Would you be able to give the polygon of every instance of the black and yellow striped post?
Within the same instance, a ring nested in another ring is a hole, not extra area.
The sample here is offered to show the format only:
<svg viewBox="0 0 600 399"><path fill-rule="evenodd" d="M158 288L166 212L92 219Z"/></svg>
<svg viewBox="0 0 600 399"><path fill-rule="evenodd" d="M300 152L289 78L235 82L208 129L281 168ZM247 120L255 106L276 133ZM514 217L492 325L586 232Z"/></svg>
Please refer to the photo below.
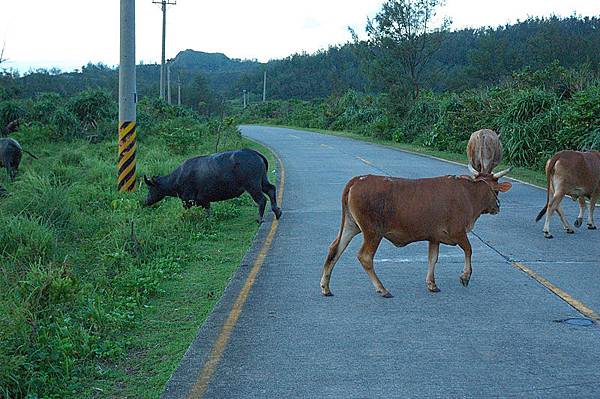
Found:
<svg viewBox="0 0 600 399"><path fill-rule="evenodd" d="M135 191L136 185L136 151L137 147L136 140L136 123L133 121L129 121L120 123L119 130L119 144L118 148L119 152L118 169L118 192Z"/></svg>
<svg viewBox="0 0 600 399"><path fill-rule="evenodd" d="M136 188L136 99L135 48L135 0L120 0L120 54L119 77L119 115L118 138L118 192L133 192Z"/></svg>

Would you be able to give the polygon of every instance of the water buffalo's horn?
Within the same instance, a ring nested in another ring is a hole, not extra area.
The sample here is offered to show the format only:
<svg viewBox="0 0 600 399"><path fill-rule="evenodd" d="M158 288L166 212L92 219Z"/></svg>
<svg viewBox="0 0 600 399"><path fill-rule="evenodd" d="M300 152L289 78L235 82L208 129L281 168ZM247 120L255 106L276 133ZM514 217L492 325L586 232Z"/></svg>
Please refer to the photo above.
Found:
<svg viewBox="0 0 600 399"><path fill-rule="evenodd" d="M144 179L144 183L145 181L146 185L151 186L153 185L153 182L149 179L148 178L145 174L143 177Z"/></svg>
<svg viewBox="0 0 600 399"><path fill-rule="evenodd" d="M471 172L474 177L476 177L480 174L471 164L471 162L468 163L468 168L470 172Z"/></svg>
<svg viewBox="0 0 600 399"><path fill-rule="evenodd" d="M493 174L493 177L496 179L498 179L504 176L509 173L512 169L512 167L510 167L504 170Z"/></svg>

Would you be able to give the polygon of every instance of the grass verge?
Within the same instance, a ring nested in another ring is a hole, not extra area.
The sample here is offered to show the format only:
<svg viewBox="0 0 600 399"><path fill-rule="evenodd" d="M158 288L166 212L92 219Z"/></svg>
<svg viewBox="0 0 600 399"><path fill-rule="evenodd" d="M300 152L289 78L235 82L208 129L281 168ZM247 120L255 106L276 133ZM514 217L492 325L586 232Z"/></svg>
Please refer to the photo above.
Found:
<svg viewBox="0 0 600 399"><path fill-rule="evenodd" d="M180 360L199 327L211 311L250 245L258 227L255 221L257 208L249 196L214 204L210 218L199 208L184 210L177 199L167 199L151 209L141 207L146 191L141 183L136 193L120 194L116 191L116 143L108 140L93 144L85 140L50 140L46 126L26 126L13 136L40 158L38 162L25 156L16 183L9 182L4 173L0 174L0 183L9 193L0 200L0 397L46 397L50 398L117 397L156 398ZM165 129L142 133L138 147L138 174L166 174L192 155L213 153L218 138L208 126L173 120ZM257 148L269 158L272 182L276 161L265 148L231 133L222 141L218 151L243 147ZM133 222L135 238L130 234Z"/></svg>

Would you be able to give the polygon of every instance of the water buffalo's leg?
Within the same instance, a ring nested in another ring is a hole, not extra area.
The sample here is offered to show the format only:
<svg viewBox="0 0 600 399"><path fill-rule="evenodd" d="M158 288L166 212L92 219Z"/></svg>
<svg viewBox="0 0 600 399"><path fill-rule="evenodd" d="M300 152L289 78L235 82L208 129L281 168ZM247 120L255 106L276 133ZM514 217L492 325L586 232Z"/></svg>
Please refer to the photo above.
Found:
<svg viewBox="0 0 600 399"><path fill-rule="evenodd" d="M321 291L324 296L331 296L332 294L329 288L329 283L333 268L345 250L352 239L354 237L360 232L360 229L354 221L347 214L343 226L342 226L337 238L331 243L326 260L323 267L323 272L321 280Z"/></svg>
<svg viewBox="0 0 600 399"><path fill-rule="evenodd" d="M260 189L251 189L253 190L248 190L249 193L255 202L258 206L258 214L257 223L262 223L267 200L266 199L263 193Z"/></svg>
<svg viewBox="0 0 600 399"><path fill-rule="evenodd" d="M358 253L358 259L375 287L376 291L384 298L391 298L392 296L390 292L384 287L375 272L373 264L373 259L375 254L382 239L382 237L376 233L366 232L363 231L364 241L362 246Z"/></svg>
<svg viewBox="0 0 600 399"><path fill-rule="evenodd" d="M590 199L588 222L587 226L589 230L594 230L597 228L594 223L593 216L594 211L595 207L595 204L598 198L598 195L594 196L591 196Z"/></svg>
<svg viewBox="0 0 600 399"><path fill-rule="evenodd" d="M280 208L277 205L276 193L276 189L274 185L271 184L267 181L263 181L262 186L262 190L269 198L271 204L271 208L272 210L275 215L276 219L280 218L282 213Z"/></svg>
<svg viewBox="0 0 600 399"><path fill-rule="evenodd" d="M465 262L463 274L459 278L461 283L464 287L468 286L471 276L472 272L472 265L471 261L472 253L472 248L467 236L466 232L457 242L459 246L463 249L465 256Z"/></svg>
<svg viewBox="0 0 600 399"><path fill-rule="evenodd" d="M437 286L435 280L435 266L438 260L439 250L439 242L429 242L428 251L428 270L426 278L426 283L427 287L430 292L438 292L441 290Z"/></svg>
<svg viewBox="0 0 600 399"><path fill-rule="evenodd" d="M8 166L7 169L8 175L11 181L15 182L17 172L16 169L11 166Z"/></svg>

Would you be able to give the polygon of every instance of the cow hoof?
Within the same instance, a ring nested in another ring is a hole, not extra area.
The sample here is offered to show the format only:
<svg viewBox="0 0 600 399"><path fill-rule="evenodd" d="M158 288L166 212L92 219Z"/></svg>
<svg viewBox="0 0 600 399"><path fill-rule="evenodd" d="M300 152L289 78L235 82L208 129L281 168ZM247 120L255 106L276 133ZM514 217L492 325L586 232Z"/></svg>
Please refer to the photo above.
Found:
<svg viewBox="0 0 600 399"><path fill-rule="evenodd" d="M434 284L427 283L427 290L428 288L429 292L436 293L442 291Z"/></svg>
<svg viewBox="0 0 600 399"><path fill-rule="evenodd" d="M393 295L388 291L376 291L384 298L393 298Z"/></svg>
<svg viewBox="0 0 600 399"><path fill-rule="evenodd" d="M322 292L322 295L326 297L330 297L333 296L333 295L331 291L326 291L328 292Z"/></svg>
<svg viewBox="0 0 600 399"><path fill-rule="evenodd" d="M578 228L581 227L582 223L582 218L577 218L574 223L574 226Z"/></svg>
<svg viewBox="0 0 600 399"><path fill-rule="evenodd" d="M565 230L567 234L574 234L574 230L569 228L570 229L567 229Z"/></svg>
<svg viewBox="0 0 600 399"><path fill-rule="evenodd" d="M459 278L460 282L464 287L468 287L470 279L470 277L468 278L461 275Z"/></svg>
<svg viewBox="0 0 600 399"><path fill-rule="evenodd" d="M595 230L598 228L594 225L592 225L588 224L587 227L589 230Z"/></svg>
<svg viewBox="0 0 600 399"><path fill-rule="evenodd" d="M280 208L275 208L273 211L277 220L279 220L282 214L282 212Z"/></svg>
<svg viewBox="0 0 600 399"><path fill-rule="evenodd" d="M552 239L553 237L553 235L547 232L544 232L544 237L547 239Z"/></svg>
<svg viewBox="0 0 600 399"><path fill-rule="evenodd" d="M263 219L261 218L257 218L256 220L257 224L261 225L263 223Z"/></svg>

